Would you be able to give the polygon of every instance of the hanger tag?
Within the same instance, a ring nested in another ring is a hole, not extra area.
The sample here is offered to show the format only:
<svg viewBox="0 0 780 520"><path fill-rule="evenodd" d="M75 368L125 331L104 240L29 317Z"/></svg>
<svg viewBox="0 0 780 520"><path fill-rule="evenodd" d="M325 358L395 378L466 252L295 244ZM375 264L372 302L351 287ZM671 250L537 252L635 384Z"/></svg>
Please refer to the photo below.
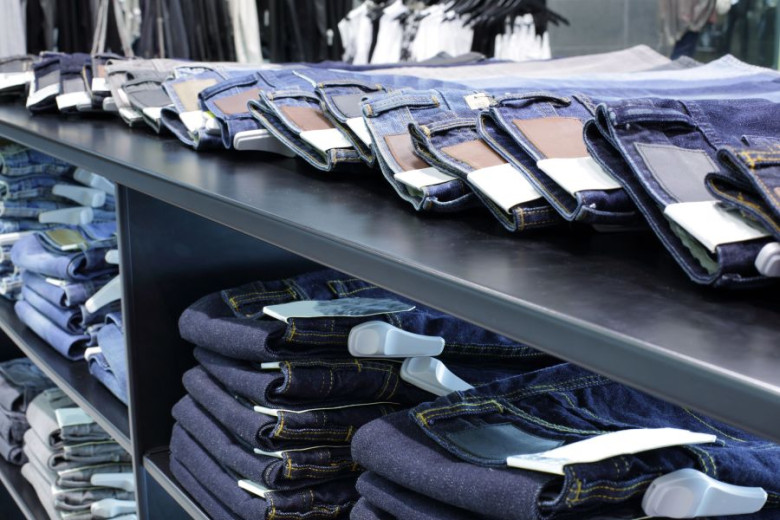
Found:
<svg viewBox="0 0 780 520"><path fill-rule="evenodd" d="M349 317L362 317L411 311L416 307L396 300L388 299L358 298L340 298L340 299L320 301L316 300L307 300L263 307L263 313L286 323L289 318Z"/></svg>

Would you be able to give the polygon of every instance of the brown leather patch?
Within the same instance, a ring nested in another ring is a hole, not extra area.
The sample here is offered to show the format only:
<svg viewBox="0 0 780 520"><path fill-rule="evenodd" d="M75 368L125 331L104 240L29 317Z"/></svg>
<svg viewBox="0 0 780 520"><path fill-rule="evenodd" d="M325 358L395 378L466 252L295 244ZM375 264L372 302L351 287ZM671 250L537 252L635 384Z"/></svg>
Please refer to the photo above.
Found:
<svg viewBox="0 0 780 520"><path fill-rule="evenodd" d="M251 100L258 99L260 89L256 88L245 90L233 95L218 99L213 103L226 115L232 115L248 113L247 103Z"/></svg>
<svg viewBox="0 0 780 520"><path fill-rule="evenodd" d="M389 149L396 161L404 171L408 171L422 169L430 166L414 154L414 148L410 134L406 133L399 134L389 135L385 136L385 140Z"/></svg>
<svg viewBox="0 0 780 520"><path fill-rule="evenodd" d="M506 164L506 161L500 156L482 140L472 140L455 145L442 148L443 152L457 160L466 163L476 170L484 168Z"/></svg>
<svg viewBox="0 0 780 520"><path fill-rule="evenodd" d="M214 78L207 79L194 79L173 84L173 88L184 108L184 112L199 110L198 95L201 91L218 83Z"/></svg>
<svg viewBox="0 0 780 520"><path fill-rule="evenodd" d="M512 121L515 125L545 158L567 158L588 157L588 153L583 138L583 124L579 119L566 117L547 117L549 118L525 119L516 119Z"/></svg>
<svg viewBox="0 0 780 520"><path fill-rule="evenodd" d="M289 119L302 131L325 130L335 128L324 115L321 110L310 107L302 106L281 106L280 109L287 118Z"/></svg>

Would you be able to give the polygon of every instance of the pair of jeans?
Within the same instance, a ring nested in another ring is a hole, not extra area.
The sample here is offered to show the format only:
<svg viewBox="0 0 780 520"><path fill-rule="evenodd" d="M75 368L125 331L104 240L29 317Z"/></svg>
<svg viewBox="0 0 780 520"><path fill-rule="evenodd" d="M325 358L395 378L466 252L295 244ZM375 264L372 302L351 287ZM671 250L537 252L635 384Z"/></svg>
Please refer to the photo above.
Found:
<svg viewBox="0 0 780 520"><path fill-rule="evenodd" d="M259 483L271 489L282 490L300 489L338 478L354 476L362 470L353 462L348 446L338 447L313 447L297 450L286 450L272 456L255 453L252 446L241 440L214 419L189 396L185 396L173 407L172 414L178 425L189 433L219 464L244 477Z"/></svg>
<svg viewBox="0 0 780 520"><path fill-rule="evenodd" d="M94 241L95 247L90 247L83 251L69 252L58 251L53 247L39 234L23 236L14 244L11 254L12 260L17 267L55 278L72 281L81 281L97 279L115 273L118 267L105 261L105 256L108 250L115 246L115 241Z"/></svg>
<svg viewBox="0 0 780 520"><path fill-rule="evenodd" d="M160 118L160 112L163 107L170 104L170 99L161 85L170 77L170 71L147 71L138 75L134 79L127 81L121 86L121 90L125 95L125 97L136 114L140 114L144 122L158 134L163 129Z"/></svg>
<svg viewBox="0 0 780 520"><path fill-rule="evenodd" d="M51 380L30 360L26 358L19 358L0 363L0 408L5 411L18 412L24 413L32 400L41 392L54 386Z"/></svg>
<svg viewBox="0 0 780 520"><path fill-rule="evenodd" d="M780 139L772 139L773 142L764 142L754 137L749 139L753 147L738 148L734 147L723 147L718 152L718 158L724 170L718 173L710 173L705 179L707 188L713 196L727 206L736 209L746 218L756 221L771 233L776 240L780 241Z"/></svg>
<svg viewBox="0 0 780 520"><path fill-rule="evenodd" d="M83 333L71 333L60 328L26 301L22 300L16 302L14 310L21 321L59 353L68 359L75 361L83 359L85 349L90 340L89 334Z"/></svg>
<svg viewBox="0 0 780 520"><path fill-rule="evenodd" d="M338 481L302 490L280 491L269 491L263 499L238 487L239 477L228 472L182 429L175 425L170 446L172 459L180 463L205 488L211 490L229 510L240 518L251 520L262 518L272 519L282 515L286 518L345 518L351 506L357 498L357 494L353 486L340 485ZM200 501L199 490L186 488L199 503ZM186 478L182 483L186 485ZM177 472L173 474L178 477Z"/></svg>
<svg viewBox="0 0 780 520"><path fill-rule="evenodd" d="M39 437L53 449L60 449L65 443L77 444L75 443L95 442L111 440L110 435L93 421L86 424L70 425L60 425L57 420L55 410L62 408L76 408L75 404L60 388L52 388L43 391L33 399L26 413L28 421Z"/></svg>
<svg viewBox="0 0 780 520"><path fill-rule="evenodd" d="M49 281L46 277L31 271L24 271L22 274L22 279L25 286L31 289L43 298L55 305L64 308L72 307L81 304L85 302L110 280L110 278L105 278L76 282L61 280Z"/></svg>
<svg viewBox="0 0 780 520"><path fill-rule="evenodd" d="M273 451L324 445L348 445L356 429L370 421L398 410L399 406L393 403L379 403L329 409L325 408L297 411L281 409L275 409L275 415L266 414L253 410L252 403L237 399L221 387L201 367L195 367L184 374L183 379L184 386L190 396L223 426L249 445L265 451Z"/></svg>
<svg viewBox="0 0 780 520"><path fill-rule="evenodd" d="M69 54L55 53L44 53L40 61L34 64L33 68L35 76L27 103L27 107L33 114L56 110L57 106L56 99L57 95L84 91L85 87L82 75L82 70L89 62L90 58L88 54L80 53Z"/></svg>
<svg viewBox="0 0 780 520"><path fill-rule="evenodd" d="M716 200L706 188L705 177L709 174L723 171L717 160L717 149L726 146L740 146L743 142L774 140L780 135L780 124L775 116L780 113L780 103L753 99L682 101L662 99L637 99L603 104L598 107L596 119L585 126L585 139L590 153L617 179L639 208L657 236L690 278L697 283L721 287L753 286L768 281L755 268L754 261L760 250L770 239L763 238L717 245L713 250L707 249L678 226L668 221L663 210L676 203L704 202Z"/></svg>
<svg viewBox="0 0 780 520"><path fill-rule="evenodd" d="M53 186L62 182L62 179L57 177L46 174L34 174L20 177L0 176L0 198L6 201L12 201L28 199L49 199L53 198L52 190Z"/></svg>
<svg viewBox="0 0 780 520"><path fill-rule="evenodd" d="M176 66L187 64L183 61L167 59L154 59L150 60L109 60L106 66L106 78L111 91L111 96L116 104L117 110L124 121L131 126L136 126L143 123L143 115L131 105L129 98L122 87L127 82L143 78L145 74L170 74Z"/></svg>
<svg viewBox="0 0 780 520"><path fill-rule="evenodd" d="M353 507L350 516L350 520L395 520L396 517L372 505L365 499L361 497Z"/></svg>
<svg viewBox="0 0 780 520"><path fill-rule="evenodd" d="M51 303L27 286L22 287L22 298L55 325L67 332L73 334L83 334L89 326L98 323L102 323L108 313L119 310L120 303L117 301L104 306L93 313L87 310L84 305L80 305L68 308L63 308Z"/></svg>
<svg viewBox="0 0 780 520"><path fill-rule="evenodd" d="M108 463L80 466L69 469L61 470L57 472L57 479L54 484L62 488L74 488L89 487L91 484L91 479L93 475L98 475L108 473L132 473L132 463L121 462L117 463Z"/></svg>
<svg viewBox="0 0 780 520"><path fill-rule="evenodd" d="M215 293L200 299L184 311L179 321L179 330L183 339L227 357L252 361L286 361L317 358L348 358L347 341L351 328L366 321L381 320L413 333L442 337L445 341L444 351L440 357L447 360L469 362L476 366L497 362L529 368L544 366L557 361L528 346L480 328L444 313L424 306L363 281L333 270L322 270L288 279L253 283ZM412 311L365 317L289 318L286 323L262 316L263 306L302 300L328 300L353 297L393 299L416 307Z"/></svg>
<svg viewBox="0 0 780 520"><path fill-rule="evenodd" d="M73 166L66 162L39 151L23 146L15 144L11 144L0 147L0 174L7 177L21 177L31 175L65 176L73 171Z"/></svg>
<svg viewBox="0 0 780 520"><path fill-rule="evenodd" d="M0 217L6 219L38 219L39 215L46 212L73 207L72 204L63 203L45 200L23 200L21 201L0 201Z"/></svg>
<svg viewBox="0 0 780 520"><path fill-rule="evenodd" d="M101 441L76 444L65 444L56 450L47 446L34 429L29 429L24 436L25 451L30 459L35 459L54 473L62 471L108 463L128 463L132 461L131 456L114 441Z"/></svg>
<svg viewBox="0 0 780 520"><path fill-rule="evenodd" d="M127 357L124 333L122 327L121 313L117 312L111 312L106 315L105 323L97 332L97 343L100 348L100 352L90 356L88 360L90 373L102 383L121 401L126 404L128 403L128 390Z"/></svg>

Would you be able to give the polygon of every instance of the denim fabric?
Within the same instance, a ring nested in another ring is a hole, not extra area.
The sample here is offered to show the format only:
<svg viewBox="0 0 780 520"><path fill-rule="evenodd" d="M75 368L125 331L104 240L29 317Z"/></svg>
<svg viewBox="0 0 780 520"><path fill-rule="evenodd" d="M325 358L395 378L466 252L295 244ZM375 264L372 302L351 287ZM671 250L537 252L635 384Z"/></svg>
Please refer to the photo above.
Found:
<svg viewBox="0 0 780 520"><path fill-rule="evenodd" d="M87 343L90 338L88 334L82 333L80 334L67 332L56 325L47 318L26 301L17 301L14 307L16 313L20 320L57 351L66 358L74 361L83 359L83 353Z"/></svg>
<svg viewBox="0 0 780 520"><path fill-rule="evenodd" d="M182 487L212 520L241 520L240 517L232 513L222 501L226 498L215 495L213 489L209 489L198 481L198 479L183 465L171 456L169 464L171 472Z"/></svg>
<svg viewBox="0 0 780 520"><path fill-rule="evenodd" d="M306 358L348 358L346 346L349 332L353 326L366 321L383 320L405 330L419 334L444 337L446 344L441 358L473 362L476 366L492 360L504 363L516 363L526 369L547 365L558 361L532 348L462 321L447 314L412 302L393 293L335 271L323 270L289 279L269 282L256 282L210 295L200 299L188 308L180 317L179 328L182 338L190 342L228 357L253 361L287 361ZM261 316L263 306L298 300L330 300L344 297L391 298L417 306L413 311L359 318L290 318L287 323Z"/></svg>
<svg viewBox="0 0 780 520"><path fill-rule="evenodd" d="M0 174L9 177L19 177L31 175L38 175L61 176L66 175L73 171L73 166L66 162L36 150L19 145L12 144L0 147Z"/></svg>
<svg viewBox="0 0 780 520"><path fill-rule="evenodd" d="M350 516L350 520L393 520L397 517L385 512L369 503L366 499L360 498L353 507Z"/></svg>
<svg viewBox="0 0 780 520"><path fill-rule="evenodd" d="M39 437L53 449L59 449L66 443L79 443L104 441L112 439L107 432L94 422L88 424L60 427L56 419L55 410L61 408L71 408L76 407L75 403L58 388L51 388L44 391L33 399L26 413L28 421Z"/></svg>
<svg viewBox="0 0 780 520"><path fill-rule="evenodd" d="M58 251L44 243L44 239L37 235L29 235L17 240L12 250L12 260L17 267L35 272L44 275L71 281L81 281L99 278L115 272L118 267L105 262L105 253L112 248L112 243L91 248L84 251L70 252L64 252Z"/></svg>
<svg viewBox="0 0 780 520"><path fill-rule="evenodd" d="M9 446L20 445L23 439L24 432L29 429L29 425L24 414L20 412L14 412L8 413L4 411L0 411L0 440Z"/></svg>
<svg viewBox="0 0 780 520"><path fill-rule="evenodd" d="M397 410L398 406L390 404L375 404L336 409L312 409L298 413L286 410L278 410L276 416L267 415L253 410L251 402L244 404L221 388L202 368L196 367L185 373L183 377L184 387L195 402L201 406L227 429L246 443L266 451L273 451L322 445L343 445L349 443L356 429L367 422Z"/></svg>
<svg viewBox="0 0 780 520"><path fill-rule="evenodd" d="M163 127L159 118L159 112L163 107L171 104L171 100L163 88L163 82L169 77L167 72L143 74L144 75L124 83L121 88L134 111L142 116L144 122L157 133L160 133Z"/></svg>
<svg viewBox="0 0 780 520"><path fill-rule="evenodd" d="M497 467L483 467L458 459L428 437L410 418L408 410L368 423L359 429L352 442L352 453L355 461L374 473L404 487L443 503L483 515L516 520L540 520L535 512L537 502L543 490L556 479L554 475Z"/></svg>
<svg viewBox="0 0 780 520"><path fill-rule="evenodd" d="M0 219L0 234L30 231L37 231L55 229L63 227L61 224L53 223L42 224L35 220L10 220Z"/></svg>
<svg viewBox="0 0 780 520"><path fill-rule="evenodd" d="M5 200L39 199L44 198L48 199L52 197L52 187L57 184L61 183L63 179L47 174L36 174L19 177L6 176L0 177L0 197Z"/></svg>
<svg viewBox="0 0 780 520"><path fill-rule="evenodd" d="M191 396L185 396L173 407L172 414L179 426L185 430L220 464L238 474L272 489L281 490L299 489L337 478L357 475L361 470L352 460L348 446L340 447L325 447L283 451L280 457L259 455L254 452L252 447L233 435L192 400ZM354 486L353 480L350 485Z"/></svg>
<svg viewBox="0 0 780 520"><path fill-rule="evenodd" d="M417 404L431 398L430 394L400 379L400 362L365 359L294 361L282 362L279 370L265 370L254 364L224 357L205 349L195 348L194 356L209 374L232 393L265 406L298 409L306 409L315 406L332 406L383 401L391 401L409 405Z"/></svg>
<svg viewBox="0 0 780 520"><path fill-rule="evenodd" d="M53 382L30 360L26 358L20 358L0 363L0 407L3 411L16 412L25 412L29 404L40 392L54 386Z"/></svg>
<svg viewBox="0 0 780 520"><path fill-rule="evenodd" d="M59 203L54 201L38 200L27 200L25 201L0 201L0 217L8 219L18 218L21 219L36 219L42 213L49 211L67 208L72 206L72 204Z"/></svg>
<svg viewBox="0 0 780 520"><path fill-rule="evenodd" d="M127 463L132 461L131 456L114 441L102 441L77 444L65 444L56 450L48 447L35 430L31 429L24 434L25 451L31 459L35 458L50 470L57 472L90 466L109 463Z"/></svg>
<svg viewBox="0 0 780 520"><path fill-rule="evenodd" d="M12 442L0 436L0 457L12 464L19 466L28 461L23 451L23 444L21 441L17 442L17 441ZM30 427L25 424L26 429ZM18 433L14 435L18 435Z"/></svg>
<svg viewBox="0 0 780 520"><path fill-rule="evenodd" d="M213 459L182 429L175 426L170 445L172 457L178 461L205 487L220 497L233 513L247 520L262 518L272 519L281 515L285 518L344 518L352 504L357 498L355 488L349 489L332 488L327 484L303 490L283 491L270 491L264 499L249 493L238 487L236 477L228 472Z"/></svg>
<svg viewBox="0 0 780 520"><path fill-rule="evenodd" d="M66 308L81 304L85 302L110 280L105 278L101 279L89 280L81 282L73 282L61 281L57 284L51 283L45 277L31 271L26 271L22 273L22 279L25 285L34 291L49 302L62 308Z"/></svg>
<svg viewBox="0 0 780 520"><path fill-rule="evenodd" d="M447 153L444 148L476 142L486 141L477 133L477 117L458 117L456 113L451 113L441 121L424 124L415 123L408 126L416 154L438 169L456 176L466 183L480 200L505 228L511 231L521 231L560 224L562 220L552 206L540 195L538 199L518 204L506 211L491 199L476 185L468 179L468 174L478 169L471 164ZM523 171L515 166L518 175L523 175Z"/></svg>
<svg viewBox="0 0 780 520"><path fill-rule="evenodd" d="M710 161L714 172L718 170L717 149L724 146L740 146L740 136L773 137L780 135L780 104L758 100L724 100L680 101L657 99L636 99L599 105L596 120L585 126L585 139L590 153L618 180L640 209L659 239L693 281L718 287L750 286L767 282L755 269L754 260L767 239L720 245L713 256L703 249L695 255L663 214L664 207L675 202L692 202L712 200L712 196L706 192L703 179L698 193L682 198L664 184L663 172L644 160L643 151L648 146L703 154L704 160ZM700 182L691 177L691 182Z"/></svg>
<svg viewBox="0 0 780 520"><path fill-rule="evenodd" d="M712 195L726 205L740 211L746 218L756 221L773 234L774 238L780 242L780 139L774 138L774 143L751 142L752 148L723 147L718 152L718 158L725 172L709 174L705 180L708 189ZM754 137L749 141L757 141Z"/></svg>
<svg viewBox="0 0 780 520"><path fill-rule="evenodd" d="M60 512L54 507L54 499L52 493L51 483L45 478L38 466L28 462L21 468L22 475L30 484L33 488L42 506L49 516L49 520L58 520L62 518Z"/></svg>
<svg viewBox="0 0 780 520"><path fill-rule="evenodd" d="M89 63L90 58L88 54L78 53L71 54L51 53L44 53L41 60L33 66L35 77L33 82L34 92L53 84L59 85L59 90L27 107L33 114L57 110L56 95L73 92L85 89L81 74L83 67Z"/></svg>
<svg viewBox="0 0 780 520"><path fill-rule="evenodd" d="M633 507L637 516L641 516L641 499L644 491L656 477L681 468L694 468L722 481L742 486L764 487L769 496L767 510L780 507L780 489L775 470L780 462L780 446L688 410L660 400L572 365L564 364L558 366L484 385L472 391L458 392L414 408L409 415L423 432L440 447L459 459L484 468L492 467L504 471L511 448L499 449L487 445L493 437L489 429L497 425L523 435L566 444L625 429L673 427L717 435L718 440L711 444L666 448L589 463L568 465L564 468L565 476L557 476L534 507L536 518L581 518L583 514L622 506ZM472 432L482 431L484 441L479 446L462 440L462 432ZM507 496L497 502L506 504Z"/></svg>
<svg viewBox="0 0 780 520"><path fill-rule="evenodd" d="M72 334L81 334L85 333L88 326L103 321L106 315L119 309L120 302L113 302L99 309L95 313L91 313L82 305L64 309L48 301L39 295L27 285L22 288L22 298L28 302L37 311L58 327Z"/></svg>
<svg viewBox="0 0 780 520"><path fill-rule="evenodd" d="M13 55L0 58L0 73L8 74L31 71L34 63L37 57L30 55Z"/></svg>
<svg viewBox="0 0 780 520"><path fill-rule="evenodd" d="M491 517L451 506L420 494L385 479L370 471L365 471L358 480L356 487L362 498L374 507L394 518L401 518L405 520L474 520L487 519Z"/></svg>
<svg viewBox="0 0 780 520"><path fill-rule="evenodd" d="M185 64L187 62L167 59L155 59L151 60L124 60L120 61L110 60L106 66L106 73L107 81L111 91L111 95L123 120L131 126L143 124L143 115L132 106L122 86L128 82L152 75L158 77L162 74L170 74L176 66Z"/></svg>
<svg viewBox="0 0 780 520"><path fill-rule="evenodd" d="M99 381L114 395L125 404L127 404L127 390L119 381L115 375L110 364L102 353L96 353L87 357L88 368L91 375Z"/></svg>
<svg viewBox="0 0 780 520"><path fill-rule="evenodd" d="M101 349L101 353L89 359L90 372L98 379L121 401L126 404L128 403L128 379L127 358L125 338L122 326L121 314L117 312L109 312L106 316L105 325L97 331L97 342Z"/></svg>
<svg viewBox="0 0 780 520"><path fill-rule="evenodd" d="M57 472L57 479L55 484L62 488L74 488L89 487L91 484L91 476L106 473L132 473L132 464L128 463L107 463L93 465L81 466L70 469L62 470Z"/></svg>

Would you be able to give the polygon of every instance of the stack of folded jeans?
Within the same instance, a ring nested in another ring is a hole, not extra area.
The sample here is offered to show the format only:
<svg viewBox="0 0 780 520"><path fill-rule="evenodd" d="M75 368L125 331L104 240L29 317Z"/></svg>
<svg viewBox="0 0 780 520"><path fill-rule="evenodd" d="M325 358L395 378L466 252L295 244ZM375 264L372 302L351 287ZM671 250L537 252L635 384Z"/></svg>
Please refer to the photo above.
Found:
<svg viewBox="0 0 780 520"><path fill-rule="evenodd" d="M25 434L24 452L30 460L22 469L22 474L31 484L51 519L77 519L133 517L135 509L131 456L60 390L55 388L44 391L32 401L27 411L27 418L32 428Z"/></svg>
<svg viewBox="0 0 780 520"><path fill-rule="evenodd" d="M367 321L382 321L409 332L445 339L444 356L454 373L474 383L490 381L558 362L535 350L411 302L365 282L328 270L276 281L254 283L208 295L191 305L179 319L181 337L197 345L194 353L199 365L183 375L187 394L172 410L176 422L171 442L171 469L182 485L213 518L271 518L275 512L300 517L317 510L324 519L345 516L356 500L355 479L362 469L351 459L349 446L354 432L366 422L434 398L432 393L401 379L401 360L377 357L365 359L350 356L347 346L351 328ZM286 322L262 315L264 306L296 302L308 304L310 300L333 305L330 312L316 317L288 317Z"/></svg>
<svg viewBox="0 0 780 520"><path fill-rule="evenodd" d="M561 364L449 395L367 424L356 433L351 449L355 460L369 470L359 478L357 487L362 496L352 515L353 520L392 518L435 520L484 519L524 520L593 518L601 514L613 518L635 518L644 516L641 504L644 493L656 478L681 469L691 468L723 482L740 486L764 488L769 498L759 513L728 518L767 520L778 518L780 490L776 473L780 458L779 446L697 413L665 402L572 365ZM570 461L563 461L562 469L542 470L543 465L508 463L508 459L561 462L540 453L622 430L672 428L707 434L712 442L680 445L631 453L633 444L604 459L585 463L569 450Z"/></svg>
<svg viewBox="0 0 780 520"><path fill-rule="evenodd" d="M88 364L90 373L97 379L123 403L128 404L128 384L126 350L125 338L123 329L121 312L111 311L106 314L103 322L96 333L97 346L88 347L84 354Z"/></svg>
<svg viewBox="0 0 780 520"><path fill-rule="evenodd" d="M23 441L23 436L30 426L26 417L26 411L31 401L41 392L53 386L52 382L28 358L20 358L0 363L0 456L12 464L21 465L27 461L22 449Z"/></svg>

